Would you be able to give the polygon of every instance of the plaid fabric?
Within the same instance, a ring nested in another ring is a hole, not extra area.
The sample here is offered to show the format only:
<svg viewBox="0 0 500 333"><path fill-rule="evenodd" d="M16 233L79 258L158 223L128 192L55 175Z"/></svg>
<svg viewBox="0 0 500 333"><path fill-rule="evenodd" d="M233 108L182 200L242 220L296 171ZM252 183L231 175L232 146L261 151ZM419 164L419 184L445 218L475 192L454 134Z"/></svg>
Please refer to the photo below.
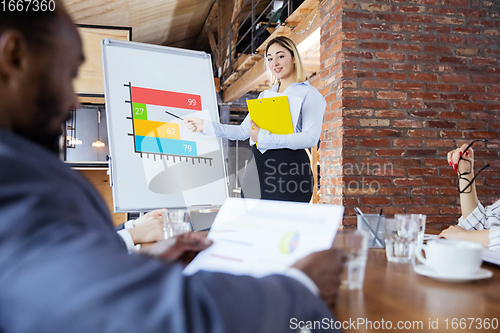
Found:
<svg viewBox="0 0 500 333"><path fill-rule="evenodd" d="M495 251L500 251L500 199L493 204L485 208L480 202L475 210L465 219L460 216L458 225L463 228L467 230L479 230L490 229L489 238L490 240L489 249Z"/></svg>

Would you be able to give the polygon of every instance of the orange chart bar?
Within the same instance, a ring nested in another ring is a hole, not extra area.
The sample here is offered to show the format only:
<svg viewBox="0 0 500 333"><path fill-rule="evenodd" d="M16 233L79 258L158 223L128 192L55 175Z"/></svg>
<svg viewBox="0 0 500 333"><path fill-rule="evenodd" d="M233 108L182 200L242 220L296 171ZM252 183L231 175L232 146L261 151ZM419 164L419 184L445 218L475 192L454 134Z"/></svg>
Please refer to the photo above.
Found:
<svg viewBox="0 0 500 333"><path fill-rule="evenodd" d="M169 123L153 121L137 119L134 119L134 123L135 135L149 137L165 138L174 139L180 140L180 131L179 124L173 123Z"/></svg>
<svg viewBox="0 0 500 333"><path fill-rule="evenodd" d="M202 110L201 99L200 95L189 94L176 92L159 90L131 86L132 96L132 102L152 105L170 107L200 111Z"/></svg>

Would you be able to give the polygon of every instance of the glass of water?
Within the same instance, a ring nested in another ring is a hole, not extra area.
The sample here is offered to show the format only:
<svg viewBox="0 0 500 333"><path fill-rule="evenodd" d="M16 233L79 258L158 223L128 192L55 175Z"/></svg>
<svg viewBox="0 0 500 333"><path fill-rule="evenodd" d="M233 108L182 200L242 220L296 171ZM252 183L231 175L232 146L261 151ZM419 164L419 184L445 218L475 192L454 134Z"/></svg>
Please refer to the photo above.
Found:
<svg viewBox="0 0 500 333"><path fill-rule="evenodd" d="M403 219L384 219L385 235L386 255L389 262L402 263L408 263L413 261L415 257L415 252L418 239L418 235L420 230L420 221L413 219Z"/></svg>
<svg viewBox="0 0 500 333"><path fill-rule="evenodd" d="M426 223L426 215L422 214L395 214L394 217L396 219L411 219L419 221L419 231L418 235L417 246L422 245L425 231Z"/></svg>
<svg viewBox="0 0 500 333"><path fill-rule="evenodd" d="M166 239L182 234L186 233L191 231L190 218L189 211L186 209L179 209L175 210L169 210L163 213L163 222L165 239Z"/></svg>
<svg viewBox="0 0 500 333"><path fill-rule="evenodd" d="M365 231L351 230L339 230L335 237L333 247L341 249L345 252L347 259L344 263L344 266L341 278L341 288L350 290L357 289L361 289L363 286L367 258L368 242L368 235Z"/></svg>

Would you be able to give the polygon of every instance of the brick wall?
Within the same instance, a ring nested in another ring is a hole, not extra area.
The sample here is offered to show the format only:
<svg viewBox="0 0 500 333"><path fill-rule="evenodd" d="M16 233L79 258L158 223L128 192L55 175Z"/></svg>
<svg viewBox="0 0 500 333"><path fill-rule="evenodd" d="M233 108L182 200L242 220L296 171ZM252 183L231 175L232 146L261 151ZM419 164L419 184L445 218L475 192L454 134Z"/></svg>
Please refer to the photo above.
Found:
<svg viewBox="0 0 500 333"><path fill-rule="evenodd" d="M321 25L321 30L320 67L321 73L320 77L324 82L324 88L320 91L326 99L327 103L324 119L320 145L321 153L320 161L321 167L320 191L321 201L325 203L338 204L343 204L342 178L338 177L342 172L342 161L341 157L343 141L343 134L342 130L343 124L342 114L343 102L339 93L342 86L342 57L342 4L337 1L325 1L320 5Z"/></svg>
<svg viewBox="0 0 500 333"><path fill-rule="evenodd" d="M478 144L476 151L476 169L488 162L492 165L477 182L478 195L483 203L490 203L500 198L500 0L349 0L345 1L325 0L320 5L322 22L321 75L326 85L322 91L328 103L324 121L321 150L321 197L323 203L342 203L346 206L345 224L355 224L354 207L358 206L366 213L375 213L383 206L385 214L406 213L426 213L433 229L440 229L446 224L454 223L460 214L456 175L446 161L446 153L457 146L478 138L490 139L486 145Z"/></svg>

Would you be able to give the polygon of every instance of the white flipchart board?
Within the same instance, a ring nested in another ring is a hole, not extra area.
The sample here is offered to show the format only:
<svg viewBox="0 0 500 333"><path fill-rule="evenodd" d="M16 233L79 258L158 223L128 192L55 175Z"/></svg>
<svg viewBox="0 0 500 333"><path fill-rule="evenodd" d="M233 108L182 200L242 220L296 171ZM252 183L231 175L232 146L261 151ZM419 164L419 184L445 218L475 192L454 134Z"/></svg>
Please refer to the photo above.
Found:
<svg viewBox="0 0 500 333"><path fill-rule="evenodd" d="M115 212L129 212L155 209L221 205L228 195L226 171L220 139L189 131L179 119L166 113L167 111L180 117L197 117L219 123L218 112L210 55L202 52L131 42L104 39L102 45L106 108L110 156L110 174Z"/></svg>

